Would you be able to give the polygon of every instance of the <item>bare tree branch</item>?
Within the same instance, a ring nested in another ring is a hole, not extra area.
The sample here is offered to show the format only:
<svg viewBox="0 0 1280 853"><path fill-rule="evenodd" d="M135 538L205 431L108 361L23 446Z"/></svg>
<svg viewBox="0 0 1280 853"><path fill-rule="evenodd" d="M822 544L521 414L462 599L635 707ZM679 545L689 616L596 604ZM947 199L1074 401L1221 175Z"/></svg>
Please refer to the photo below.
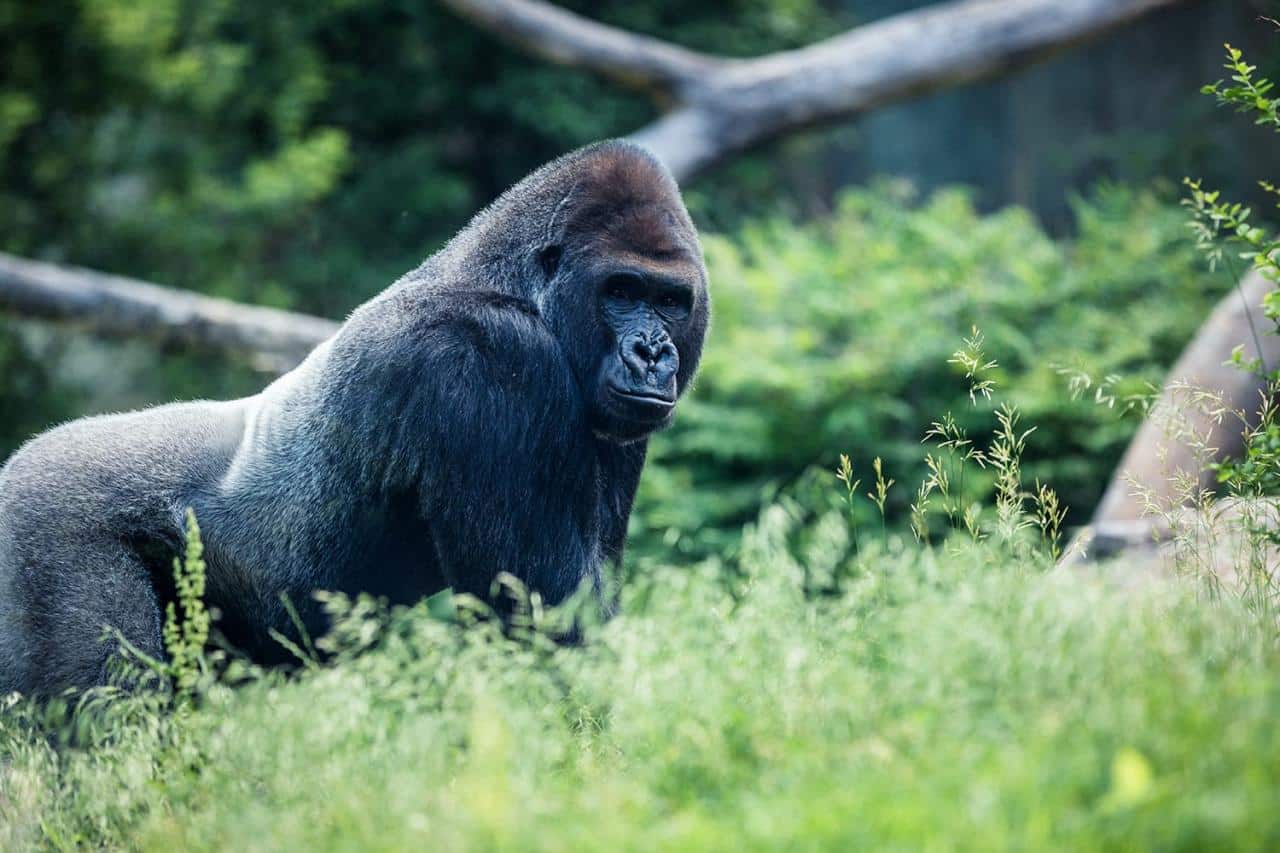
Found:
<svg viewBox="0 0 1280 853"><path fill-rule="evenodd" d="M0 310L26 317L56 320L84 325L95 333L107 336L148 339L159 343L247 354L259 369L282 373L300 362L313 347L334 333L338 324L325 319L270 308L251 306L92 271L27 260L0 253Z"/></svg>
<svg viewBox="0 0 1280 853"><path fill-rule="evenodd" d="M524 0L440 0L443 4L483 28L534 55L555 63L584 68L621 83L659 93L676 92L690 87L699 78L726 64L724 60L680 47L658 39L607 26L549 4Z"/></svg>
<svg viewBox="0 0 1280 853"><path fill-rule="evenodd" d="M1147 501L1153 499L1164 508L1175 505L1183 497L1175 494L1179 481L1195 480L1203 490L1215 486L1213 471L1204 468L1206 452L1213 448L1212 461L1238 457L1243 449L1244 431L1255 418L1267 384L1263 378L1230 364L1233 350L1239 346L1245 359L1259 359L1272 367L1280 362L1280 336L1269 334L1254 338L1250 331L1250 312L1260 321L1264 296L1276 286L1254 271L1245 276L1240 287L1223 297L1170 371L1160 398L1128 447L1091 519L1094 526L1105 526L1142 520ZM1245 423L1229 412L1217 417L1203 406L1189 405L1185 398L1189 391L1214 396L1214 409L1220 406L1243 415ZM1140 487L1147 497L1136 494Z"/></svg>
<svg viewBox="0 0 1280 853"><path fill-rule="evenodd" d="M443 0L447 5L503 38L521 44L540 56L675 95L677 104L653 123L631 136L663 159L678 179L684 179L744 149L790 131L855 115L864 110L990 76L1038 60L1180 0L955 0L873 22L810 46L747 60L719 60L586 20L538 0Z"/></svg>

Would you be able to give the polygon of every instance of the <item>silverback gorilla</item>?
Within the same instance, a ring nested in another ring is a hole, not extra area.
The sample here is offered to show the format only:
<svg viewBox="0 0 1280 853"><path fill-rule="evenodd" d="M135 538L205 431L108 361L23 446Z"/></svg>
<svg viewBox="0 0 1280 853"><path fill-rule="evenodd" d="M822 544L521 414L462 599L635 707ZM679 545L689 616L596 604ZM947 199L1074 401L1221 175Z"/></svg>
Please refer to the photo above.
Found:
<svg viewBox="0 0 1280 853"><path fill-rule="evenodd" d="M588 147L542 167L506 192L435 255L359 309L299 366L250 399L191 402L70 422L31 440L0 471L0 689L40 694L103 683L115 645L102 639L108 625L143 652L160 657L163 607L172 597L171 563L181 544L186 508L193 508L205 534L208 603L222 612L218 627L229 642L263 663L286 657L268 631L293 632L282 594L298 607L309 630L325 627L313 591L369 592L405 604L447 587L485 597L497 572L510 572L554 603L588 582L600 593L603 563L619 559L649 434L667 424L699 361L708 318L707 276L698 239L671 175L642 148L616 141Z"/></svg>

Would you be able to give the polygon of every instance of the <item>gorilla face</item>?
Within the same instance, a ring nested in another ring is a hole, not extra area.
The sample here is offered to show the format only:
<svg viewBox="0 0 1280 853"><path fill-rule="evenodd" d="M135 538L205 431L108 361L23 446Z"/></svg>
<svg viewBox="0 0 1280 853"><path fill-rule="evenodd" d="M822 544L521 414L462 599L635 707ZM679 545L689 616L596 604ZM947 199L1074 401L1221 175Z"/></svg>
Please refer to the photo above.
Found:
<svg viewBox="0 0 1280 853"><path fill-rule="evenodd" d="M707 324L708 306L705 272L695 245L675 250L663 245L662 258L646 257L633 247L604 249L595 241L565 254L563 266L559 246L550 253L555 269L546 271L560 297L551 300L544 315L557 331L589 404L592 428L598 437L618 443L633 443L670 424L679 397L690 383L699 361ZM544 249L542 261L546 264L548 252Z"/></svg>
<svg viewBox="0 0 1280 853"><path fill-rule="evenodd" d="M671 178L650 158L625 152L597 158L553 209L559 228L557 238L540 245L533 268L539 308L560 341L589 407L592 429L599 438L622 444L638 441L670 423L678 399L692 381L701 353L709 315L707 276L696 232Z"/></svg>
<svg viewBox="0 0 1280 853"><path fill-rule="evenodd" d="M700 335L692 319L699 300L700 279L682 272L678 265L621 267L607 274L597 283L595 301L608 343L597 367L592 406L596 433L619 442L635 441L670 423L679 394L683 390L681 366L685 358L696 358L695 348L700 348Z"/></svg>

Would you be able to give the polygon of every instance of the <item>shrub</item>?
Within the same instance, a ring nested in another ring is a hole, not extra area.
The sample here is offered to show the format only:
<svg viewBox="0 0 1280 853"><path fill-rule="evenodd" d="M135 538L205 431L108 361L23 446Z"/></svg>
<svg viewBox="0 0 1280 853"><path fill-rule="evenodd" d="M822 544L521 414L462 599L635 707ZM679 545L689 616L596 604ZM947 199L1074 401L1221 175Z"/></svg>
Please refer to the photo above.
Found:
<svg viewBox="0 0 1280 853"><path fill-rule="evenodd" d="M1229 280L1205 274L1178 207L1153 193L1111 186L1074 201L1077 236L1061 242L1049 238L1027 211L1014 207L982 215L964 189L946 189L919 201L903 183L886 182L845 194L829 218L801 225L771 219L705 241L713 285L714 323L697 388L685 402L675 426L656 440L641 491L633 536L635 553L711 554L733 545L740 529L779 491L821 509L835 499L820 471L834 469L838 453L849 453L856 477L869 482L873 457L882 457L885 475L913 485L926 476L922 437L932 419L949 412L973 438L987 444L993 421L984 406L971 407L961 365L947 362L957 343L975 325L985 333L987 353L999 363L991 378L1037 430L1028 438L1025 479L1052 482L1079 522L1095 503L1138 418L1117 416L1132 398L1150 392ZM891 522L905 522L912 487L891 491L886 509ZM1068 385L1092 376L1094 399L1074 399ZM991 493L991 478L976 477L966 484L972 498ZM880 524L874 506L860 502L868 524Z"/></svg>

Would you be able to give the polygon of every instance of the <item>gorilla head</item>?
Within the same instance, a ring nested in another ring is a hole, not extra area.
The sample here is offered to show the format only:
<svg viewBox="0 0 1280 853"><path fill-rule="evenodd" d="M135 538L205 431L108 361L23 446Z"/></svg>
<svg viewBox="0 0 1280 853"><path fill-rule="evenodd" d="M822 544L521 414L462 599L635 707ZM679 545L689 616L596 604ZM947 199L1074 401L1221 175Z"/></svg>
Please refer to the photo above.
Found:
<svg viewBox="0 0 1280 853"><path fill-rule="evenodd" d="M599 437L619 443L633 442L670 423L677 399L692 379L700 357L708 316L707 278L696 233L672 180L659 164L636 147L620 143L607 143L570 156L579 160L574 181L557 204L546 240L535 246L540 280L534 290L536 303L561 340L589 402L591 425Z"/></svg>

